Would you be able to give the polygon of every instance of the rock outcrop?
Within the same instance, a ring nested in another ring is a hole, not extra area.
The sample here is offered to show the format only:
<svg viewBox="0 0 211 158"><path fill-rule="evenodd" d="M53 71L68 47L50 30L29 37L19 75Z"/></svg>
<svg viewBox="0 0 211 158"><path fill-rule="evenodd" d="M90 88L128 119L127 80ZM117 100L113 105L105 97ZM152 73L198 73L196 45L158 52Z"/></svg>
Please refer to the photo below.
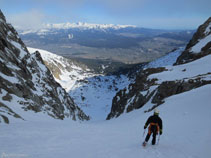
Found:
<svg viewBox="0 0 211 158"><path fill-rule="evenodd" d="M192 38L187 45L186 48L179 58L177 60L175 64L175 65L187 63L193 61L209 54L211 54L211 16L204 24L200 25L196 32L193 36Z"/></svg>
<svg viewBox="0 0 211 158"><path fill-rule="evenodd" d="M66 92L54 79L51 73L44 63L39 52L37 52L30 54L22 41L19 37L15 29L11 25L7 23L5 18L2 12L0 10L0 121L3 122L9 123L9 118L11 117L25 119L21 114L25 111L31 110L35 112L40 112L45 113L54 118L59 119L70 118L73 120L88 120L89 118L74 102L70 96ZM18 112L15 111L19 108Z"/></svg>

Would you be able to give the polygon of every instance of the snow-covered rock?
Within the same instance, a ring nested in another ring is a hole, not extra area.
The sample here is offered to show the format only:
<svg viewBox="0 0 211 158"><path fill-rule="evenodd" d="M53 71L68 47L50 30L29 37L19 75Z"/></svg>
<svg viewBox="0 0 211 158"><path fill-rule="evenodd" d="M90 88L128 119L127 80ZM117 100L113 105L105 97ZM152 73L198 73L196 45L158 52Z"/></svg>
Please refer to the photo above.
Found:
<svg viewBox="0 0 211 158"><path fill-rule="evenodd" d="M81 109L76 105L72 99L66 92L54 79L51 73L48 68L44 64L39 52L36 52L32 54L29 53L26 47L12 26L6 22L6 20L2 12L0 10L0 19L1 17L0 26L0 121L3 122L9 123L9 120L15 118L20 118L26 120L28 119L25 111L31 110L35 112L40 112L45 113L51 116L51 117L59 119L70 118L74 120L86 120L90 118L85 115ZM36 114L32 115L36 117Z"/></svg>
<svg viewBox="0 0 211 158"><path fill-rule="evenodd" d="M198 59L209 54L211 54L211 16L204 24L200 25L196 32L193 36L193 37L187 45L186 48L178 59L177 58L176 64L182 64L193 61L194 60Z"/></svg>

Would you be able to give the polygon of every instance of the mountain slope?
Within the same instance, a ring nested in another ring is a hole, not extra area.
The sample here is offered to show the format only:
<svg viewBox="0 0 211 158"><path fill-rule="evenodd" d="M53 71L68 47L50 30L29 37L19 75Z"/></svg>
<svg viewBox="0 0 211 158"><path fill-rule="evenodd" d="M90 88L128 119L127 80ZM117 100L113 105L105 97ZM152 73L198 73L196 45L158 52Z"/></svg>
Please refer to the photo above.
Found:
<svg viewBox="0 0 211 158"><path fill-rule="evenodd" d="M92 71L85 65L72 60L72 59L65 58L44 50L32 48L28 48L31 53L38 51L40 52L44 62L52 73L56 81L61 84L62 87L66 89L66 90L73 98L76 104L88 114L92 119L97 120L104 120L108 114L112 104L112 99L115 95L118 90L123 88L127 86L133 80L126 77L128 76L123 74L121 75L109 75L99 74ZM101 66L105 69L105 65Z"/></svg>
<svg viewBox="0 0 211 158"><path fill-rule="evenodd" d="M73 119L86 120L90 118L83 113L83 112L80 108L76 106L72 99L66 92L54 79L48 68L47 68L44 63L38 51L30 55L26 47L14 29L10 24L7 24L6 20L2 12L0 10L0 82L0 110L1 108L0 114L1 122L9 123L9 119L18 118L24 119L28 119L24 117L27 112L24 112L31 110L35 112L40 112L45 113L54 118L60 119L69 118Z"/></svg>
<svg viewBox="0 0 211 158"><path fill-rule="evenodd" d="M0 130L0 151L1 155L17 155L17 157L21 155L30 158L36 157L43 158L56 158L60 157L89 158L97 157L102 158L135 158L139 157L152 158L154 157L159 158L208 158L211 154L210 148L211 144L210 132L211 130L211 124L207 123L203 124L211 119L210 113L211 109L210 103L211 101L210 93L211 85L207 85L181 94L180 94L169 97L164 104L159 107L160 112L160 116L163 120L163 134L160 138L159 145L151 146L150 140L146 148L141 147L144 139L143 134L144 130L143 127L146 120L152 113L144 113L147 108L153 106L149 103L143 108L121 116L118 118L107 121L93 122L88 121L82 123L65 121L49 120L42 120L30 122L13 123L9 126L1 125Z"/></svg>
<svg viewBox="0 0 211 158"><path fill-rule="evenodd" d="M108 116L107 119L120 116L122 113L129 112L135 109L141 108L148 102L154 103L154 106L146 110L150 111L154 108L164 103L166 98L173 95L185 92L190 90L207 84L211 84L211 67L209 63L211 62L210 47L210 37L211 33L210 26L210 17L204 24L200 26L197 32L189 43L186 48L178 58L176 63L179 64L181 60L183 65L169 66L164 66L163 61L161 58L162 65L156 64L153 67L153 63L148 66L149 68L142 71L137 75L135 83L130 84L129 86L122 90L118 92L114 98L113 98L111 111ZM201 47L197 53L187 52L187 51L198 48L200 44ZM203 32L203 37L198 35L196 40L196 34L199 34L199 32ZM190 43L194 43L191 41L196 41L195 44L190 47ZM156 65L165 67L160 67L156 68ZM170 58L169 61L173 61Z"/></svg>
<svg viewBox="0 0 211 158"><path fill-rule="evenodd" d="M68 92L69 92L74 85L75 85L76 81L82 80L87 77L93 77L95 74L85 65L68 58L65 58L44 50L33 48L28 47L29 52L32 53L39 51L43 60L45 64L49 69L53 75L55 80L59 83L60 83L63 88Z"/></svg>
<svg viewBox="0 0 211 158"><path fill-rule="evenodd" d="M65 88L74 99L75 103L93 119L96 120L104 120L109 113L112 105L112 99L116 94L120 90L126 87L130 84L134 82L134 77L128 77L136 74L136 71L141 71L142 67L147 68L157 67L161 66L172 65L176 62L176 58L180 55L184 48L180 48L156 60L144 65L136 67L126 70L129 72L123 74L121 70L118 74L106 75L95 73L86 67L84 64L76 62L71 59L65 58L44 50L32 48L28 48L31 53L38 51L40 52L44 62L52 73L56 81L61 84L62 87ZM106 65L102 65L102 67L106 67Z"/></svg>
<svg viewBox="0 0 211 158"><path fill-rule="evenodd" d="M194 60L198 59L209 54L211 54L211 16L205 23L201 25L193 36L193 37L187 45L185 50L177 60L176 64L182 64L193 61Z"/></svg>

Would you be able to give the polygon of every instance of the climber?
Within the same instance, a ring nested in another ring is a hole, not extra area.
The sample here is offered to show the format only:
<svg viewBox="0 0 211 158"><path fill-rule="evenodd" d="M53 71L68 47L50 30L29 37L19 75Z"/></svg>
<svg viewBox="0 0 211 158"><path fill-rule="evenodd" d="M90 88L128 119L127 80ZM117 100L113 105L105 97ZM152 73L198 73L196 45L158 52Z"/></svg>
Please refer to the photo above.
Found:
<svg viewBox="0 0 211 158"><path fill-rule="evenodd" d="M146 145L151 135L152 134L153 134L152 145L155 145L156 141L156 136L158 133L158 131L161 136L162 134L162 121L160 117L157 115L159 115L159 111L156 109L154 109L154 115L150 116L145 124L144 129L146 129L149 124L148 131L148 133L146 137L144 143L143 141L143 146L147 146Z"/></svg>

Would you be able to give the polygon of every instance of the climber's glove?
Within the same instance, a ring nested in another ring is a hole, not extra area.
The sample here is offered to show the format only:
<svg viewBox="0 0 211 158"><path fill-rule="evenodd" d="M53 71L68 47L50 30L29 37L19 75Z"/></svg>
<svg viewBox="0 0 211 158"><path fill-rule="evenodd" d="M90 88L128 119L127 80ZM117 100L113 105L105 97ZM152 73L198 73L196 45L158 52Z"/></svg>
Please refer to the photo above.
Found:
<svg viewBox="0 0 211 158"><path fill-rule="evenodd" d="M160 129L160 135L162 135L162 129Z"/></svg>

